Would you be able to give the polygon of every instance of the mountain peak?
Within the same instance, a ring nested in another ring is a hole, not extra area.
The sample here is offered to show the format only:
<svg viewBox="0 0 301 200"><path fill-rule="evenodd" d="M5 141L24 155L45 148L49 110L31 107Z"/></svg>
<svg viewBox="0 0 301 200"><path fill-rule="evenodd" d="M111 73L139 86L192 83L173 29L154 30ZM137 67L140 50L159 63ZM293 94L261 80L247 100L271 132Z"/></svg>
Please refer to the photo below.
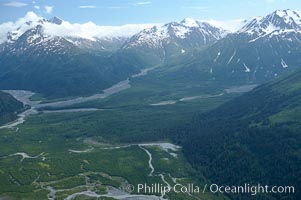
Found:
<svg viewBox="0 0 301 200"><path fill-rule="evenodd" d="M186 51L193 48L198 48L205 45L211 44L215 42L225 36L225 31L221 29L204 22L200 22L190 18L186 18L180 22L172 22L162 25L155 26L151 28L145 29L140 32L132 37L123 47L125 49L135 48L137 47L142 48L144 52L145 49L150 50L159 49L165 57L167 55L172 55L181 54Z"/></svg>
<svg viewBox="0 0 301 200"><path fill-rule="evenodd" d="M299 28L301 27L296 27L301 24L301 18L299 14L295 11L288 9L284 10L277 10L270 14L265 17L272 22L275 26L280 26L278 27L287 26L284 28L296 29L294 28Z"/></svg>
<svg viewBox="0 0 301 200"><path fill-rule="evenodd" d="M290 9L287 9L283 10L277 10L272 13L273 14L277 15L281 17L283 17L288 16L293 18L297 17L300 18L300 15L295 11Z"/></svg>
<svg viewBox="0 0 301 200"><path fill-rule="evenodd" d="M287 9L288 10L277 10L264 17L258 17L254 18L237 32L240 33L246 33L252 35L256 35L262 37L269 34L281 32L284 33L288 31L300 31L301 29L301 18L299 14L295 11Z"/></svg>
<svg viewBox="0 0 301 200"><path fill-rule="evenodd" d="M63 20L58 17L55 16L49 20L49 22L59 25L61 25L63 21Z"/></svg>
<svg viewBox="0 0 301 200"><path fill-rule="evenodd" d="M188 27L198 27L199 26L197 21L191 18L186 18L180 22L182 24Z"/></svg>

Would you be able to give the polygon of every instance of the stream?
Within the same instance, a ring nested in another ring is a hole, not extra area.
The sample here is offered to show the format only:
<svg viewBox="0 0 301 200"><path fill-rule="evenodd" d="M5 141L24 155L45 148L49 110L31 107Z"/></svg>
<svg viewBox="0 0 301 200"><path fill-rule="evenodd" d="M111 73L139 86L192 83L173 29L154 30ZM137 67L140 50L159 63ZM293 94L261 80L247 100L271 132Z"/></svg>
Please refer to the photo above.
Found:
<svg viewBox="0 0 301 200"><path fill-rule="evenodd" d="M219 94L215 94L213 95L207 94L195 96L184 97L180 99L172 100L168 100L150 104L150 106L162 106L171 105L175 104L179 102L185 102L194 100L199 99L203 99L214 98L222 96L226 94L237 93L245 93L250 91L259 85L253 84L252 85L248 85L236 86L230 88L224 89L224 92Z"/></svg>
<svg viewBox="0 0 301 200"><path fill-rule="evenodd" d="M145 147L158 146L164 151L170 154L171 156L176 157L176 156L175 152L179 150L181 147L170 143L159 142L157 143L148 143L132 144L120 146L102 147L98 148L100 149L107 150L127 148L134 146L138 146L139 148L145 152L148 157L148 165L150 169L148 176L156 176L160 177L163 183L171 189L171 185L166 181L165 176L163 173L159 173L155 174L155 168L153 165L153 158L151 152ZM110 191L109 189L108 194L97 195L96 193L89 190L82 192L72 194L65 199L66 200L71 200L75 198L80 195L84 195L90 197L111 197L117 199L123 199L144 200L142 199L149 200L165 200L164 195L165 197L165 194L163 190L160 197L153 195L141 195L129 194L125 192L115 188L113 188L113 194L111 189ZM93 146L88 149L84 150L71 150L70 148L69 152L74 153L87 153L92 151L94 150ZM174 183L177 183L175 178L173 177L169 174L168 176L172 179ZM93 142L94 144L97 142Z"/></svg>
<svg viewBox="0 0 301 200"><path fill-rule="evenodd" d="M68 196L63 199L67 200L71 200L75 199L80 196L84 196L92 198L98 198L105 197L112 198L120 200L168 200L164 196L166 195L162 190L161 196L140 194L131 194L125 191L111 186L107 186L107 194L99 194L93 191L93 185L86 180L86 185L81 185L74 188L66 189L55 189L48 184L60 182L59 180L46 183L41 182L39 183L37 178L34 182L43 189L48 191L48 200L55 200L58 192L70 191L76 188L86 188L86 191L77 192L69 194ZM88 153L92 151L96 148L106 150L116 149L127 148L134 146L138 146L140 148L145 152L148 157L148 165L150 169L150 172L148 176L156 176L160 177L163 183L167 186L171 188L171 186L165 178L165 174L161 173L154 174L155 168L153 165L153 158L151 152L145 147L158 146L164 151L172 155L182 147L170 143L164 142L159 142L157 143L148 143L132 144L120 146L100 147L91 147L87 149L83 150L73 150L69 149L69 153ZM169 176L174 183L178 183L176 181L177 179L168 174L168 178Z"/></svg>
<svg viewBox="0 0 301 200"><path fill-rule="evenodd" d="M149 162L148 160L149 167L151 170L148 176L153 176L153 174L155 170L152 164L152 155L147 149L142 146L144 145L137 145L143 150L144 150L149 157Z"/></svg>
<svg viewBox="0 0 301 200"><path fill-rule="evenodd" d="M20 156L22 157L20 161L21 162L25 159L36 159L40 157L41 157L43 161L45 157L44 156L45 153L44 152L40 154L35 156L31 156L24 152L16 152L18 153L11 154L7 156L0 157L1 158L6 158L14 156Z"/></svg>

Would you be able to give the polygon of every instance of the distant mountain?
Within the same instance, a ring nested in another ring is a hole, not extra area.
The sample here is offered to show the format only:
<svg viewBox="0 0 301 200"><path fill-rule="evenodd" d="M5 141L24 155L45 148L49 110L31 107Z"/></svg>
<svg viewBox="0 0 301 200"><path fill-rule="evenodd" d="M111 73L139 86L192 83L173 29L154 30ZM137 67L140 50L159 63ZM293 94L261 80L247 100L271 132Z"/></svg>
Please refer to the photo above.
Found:
<svg viewBox="0 0 301 200"><path fill-rule="evenodd" d="M120 53L116 51L124 40L124 38L104 38L88 39L81 37L66 37L49 34L46 30L45 26L50 26L55 22L55 26L59 26L63 22L58 18L54 18L50 20L42 19L35 21L25 22L33 27L29 28L25 25L26 29L20 28L13 32L9 32L7 41L1 44L0 49L0 89L18 89L31 90L52 98L92 94L98 92L124 79L137 72L145 66L144 62L126 53Z"/></svg>
<svg viewBox="0 0 301 200"><path fill-rule="evenodd" d="M143 30L129 39L121 49L128 50L132 50L146 55L156 57L160 60L171 58L185 53L190 52L195 49L201 48L207 45L210 45L217 41L226 35L228 33L226 31L216 27L204 22L196 21L192 19L187 18L180 22L174 22L168 23L162 26L155 26L151 28Z"/></svg>
<svg viewBox="0 0 301 200"><path fill-rule="evenodd" d="M247 183L251 184L272 185L280 185L295 186L295 194L257 194L255 199L288 199L297 200L301 198L301 170L300 166L301 160L301 137L300 133L301 127L301 71L299 70L284 77L275 79L273 82L263 85L250 92L243 95L224 104L218 108L206 114L196 116L185 128L178 132L178 141L183 146L183 150L188 159L195 168L213 183L232 185L238 185ZM253 199L255 196L240 194L231 194L231 199Z"/></svg>
<svg viewBox="0 0 301 200"><path fill-rule="evenodd" d="M271 37L279 35L285 35L291 32L299 32L300 30L301 20L300 16L296 11L290 10L276 10L276 11L270 14L265 17L259 17L255 18L252 20L238 31L238 34L242 34L241 33L250 35L254 38L248 42L253 42L259 39L266 37Z"/></svg>
<svg viewBox="0 0 301 200"><path fill-rule="evenodd" d="M27 51L31 53L44 54L42 53L51 54L64 54L70 51L75 50L98 51L109 51L107 52L115 51L125 42L126 38L104 38L92 40L79 37L65 37L53 35L49 35L44 32L43 25L38 25L33 28L28 30L17 38L15 34L13 37L11 32L8 36L9 39L6 43L2 44L2 51L0 48L0 52L12 54L10 53L23 53Z"/></svg>
<svg viewBox="0 0 301 200"><path fill-rule="evenodd" d="M63 37L53 36L44 34L42 25L38 25L33 28L28 30L24 33L18 37L9 37L9 41L5 45L1 53L4 54L11 54L9 55L16 54L16 55L23 54L37 54L35 55L44 54L64 54L69 51L77 49L78 47Z"/></svg>
<svg viewBox="0 0 301 200"><path fill-rule="evenodd" d="M297 68L301 65L301 18L297 12L290 10L278 10L264 17L255 18L235 33L229 33L223 29L217 28L207 23L193 20L187 18L180 22L173 22L143 30L130 38L114 37L93 37L87 34L67 33L65 29L60 29L61 26L67 26L66 22L57 17L48 20L31 16L34 20L26 21L15 29L7 33L7 37L0 45L0 89L26 89L41 93L49 97L61 97L92 94L112 85L145 67L164 64L168 72L161 74L165 76L170 76L197 81L209 81L224 86L245 84L262 83L284 73Z"/></svg>
<svg viewBox="0 0 301 200"><path fill-rule="evenodd" d="M7 32L7 40L1 44L0 52L2 51L6 51L10 53L15 53L15 51L25 51L23 50L35 51L38 53L42 53L41 51L49 53L59 53L63 54L68 50L77 48L81 49L90 50L111 51L115 51L121 47L127 38L121 37L98 37L92 38L81 36L75 36L71 33L60 33L64 30L62 26L63 20L57 17L54 17L49 20L36 18L35 21L28 21L24 23L27 25L22 25L15 30Z"/></svg>
<svg viewBox="0 0 301 200"><path fill-rule="evenodd" d="M194 52L186 57L182 63L183 69L197 69L198 73L210 80L220 81L224 83L228 83L233 85L251 83L261 83L278 76L288 71L293 70L301 66L301 18L297 12L290 10L278 10L264 17L255 18L235 33L229 34L212 45L199 53Z"/></svg>
<svg viewBox="0 0 301 200"><path fill-rule="evenodd" d="M92 94L108 87L121 80L125 79L134 73L145 67L150 67L161 63L168 58L173 58L178 55L182 55L196 48L203 48L204 46L212 44L224 36L226 32L210 25L190 19L186 19L179 23L173 22L160 27L156 26L150 29L146 29L129 39L120 37L91 37L84 34L80 36L76 37L74 33L60 33L66 31L59 26L67 26L64 21L57 17L48 20L40 18L34 15L33 20L27 21L20 25L15 30L8 32L6 41L0 44L0 89L18 89L31 90L52 98Z"/></svg>
<svg viewBox="0 0 301 200"><path fill-rule="evenodd" d="M7 123L16 119L17 117L17 112L22 110L23 108L23 103L22 103L18 101L9 94L5 93L0 91L0 125Z"/></svg>

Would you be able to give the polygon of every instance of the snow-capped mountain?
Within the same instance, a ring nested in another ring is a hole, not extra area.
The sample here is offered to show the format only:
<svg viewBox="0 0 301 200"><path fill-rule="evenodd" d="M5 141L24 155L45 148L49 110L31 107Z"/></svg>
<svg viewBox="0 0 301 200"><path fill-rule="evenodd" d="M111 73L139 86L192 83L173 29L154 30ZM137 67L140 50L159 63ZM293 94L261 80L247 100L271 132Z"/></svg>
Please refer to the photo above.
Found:
<svg viewBox="0 0 301 200"><path fill-rule="evenodd" d="M114 52L124 43L125 38L121 37L107 37L99 35L101 28L94 33L89 33L98 27L93 24L71 24L62 20L57 17L48 20L38 17L33 13L29 13L25 19L19 20L15 23L0 24L0 89L21 89L34 91L52 97L58 97L92 94L103 90L135 73L139 72L141 68L145 67L140 60L135 60Z"/></svg>
<svg viewBox="0 0 301 200"><path fill-rule="evenodd" d="M139 49L145 52L149 52L154 51L154 53L159 55L163 59L167 57L178 55L194 49L199 48L203 46L212 44L226 35L227 33L226 31L219 28L213 26L208 23L204 22L197 21L187 18L180 22L174 22L168 23L162 26L155 26L151 28L143 30L139 33L130 38L130 39L123 47L123 49Z"/></svg>
<svg viewBox="0 0 301 200"><path fill-rule="evenodd" d="M16 38L9 38L8 42L6 43L4 48L3 49L3 53L12 54L23 54L27 52L29 53L40 54L46 53L47 54L49 53L64 54L74 48L77 48L73 44L63 37L44 34L43 27L42 25L37 25L37 26L28 30L20 36Z"/></svg>
<svg viewBox="0 0 301 200"><path fill-rule="evenodd" d="M297 12L290 10L278 10L263 17L256 17L235 33L229 34L212 45L205 50L194 54L193 60L188 61L192 64L186 63L185 65L190 67L194 66L199 69L203 70L207 77L214 80L222 80L233 84L246 83L259 83L267 81L284 73L297 68L301 66L301 17Z"/></svg>
<svg viewBox="0 0 301 200"><path fill-rule="evenodd" d="M169 23L162 26L155 26L149 29L144 30L132 37L130 41L126 44L124 48L128 48L135 47L143 45L148 45L146 46L157 48L161 48L164 43L170 43L175 42L172 40L179 39L186 39L192 36L198 37L196 42L203 45L212 43L216 41L224 36L225 32L204 22L199 22L192 19L187 18L179 23L175 22Z"/></svg>
<svg viewBox="0 0 301 200"><path fill-rule="evenodd" d="M7 32L6 37L2 37L0 41L0 52L6 51L8 53L23 53L27 50L37 53L50 53L63 54L72 49L98 50L105 51L115 51L124 43L127 38L125 37L94 37L87 35L83 34L79 34L75 31L68 31L68 27L70 24L57 17L54 17L48 20L41 18L37 16L33 13L28 13L29 16L24 18L30 20L26 21L23 20L23 23L19 23L14 29ZM5 33L1 32L2 36Z"/></svg>
<svg viewBox="0 0 301 200"><path fill-rule="evenodd" d="M69 23L56 17L49 20L38 17L32 13L24 19L15 23L13 27L9 24L0 25L0 87L7 89L27 89L42 92L51 88L54 96L65 96L60 86L63 82L70 90L72 95L77 94L78 84L87 86L94 92L93 86L95 82L102 88L113 82L129 75L146 66L150 67L164 62L165 66L180 66L181 73L192 73L199 78L222 81L222 84L262 83L287 71L301 66L301 18L297 12L290 10L278 10L264 17L255 18L236 32L231 33L206 23L187 18L180 22L173 22L144 29L130 38L117 36L110 32L111 28L107 29L100 28L91 22L84 25ZM82 88L81 93L89 92ZM121 28L117 28L118 32L123 32ZM103 30L107 30L104 35ZM107 51L111 51L108 55Z"/></svg>
<svg viewBox="0 0 301 200"><path fill-rule="evenodd" d="M252 37L252 40L249 42L253 42L261 38L268 37L270 37L282 35L284 36L288 34L295 33L301 33L301 18L299 14L295 11L291 10L287 9L289 10L278 10L270 14L265 17L257 17L252 20L238 31L238 34L247 34Z"/></svg>

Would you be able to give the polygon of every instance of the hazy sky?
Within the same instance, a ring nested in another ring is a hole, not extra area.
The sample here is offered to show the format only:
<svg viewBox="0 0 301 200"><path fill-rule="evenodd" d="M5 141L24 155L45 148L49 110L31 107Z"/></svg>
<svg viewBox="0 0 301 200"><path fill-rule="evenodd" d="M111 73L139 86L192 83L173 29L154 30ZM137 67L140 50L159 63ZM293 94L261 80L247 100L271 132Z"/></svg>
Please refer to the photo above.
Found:
<svg viewBox="0 0 301 200"><path fill-rule="evenodd" d="M301 0L140 0L52 0L18 0L14 1L8 0L0 0L0 23L10 21L14 21L19 18L24 16L29 11L33 11L40 16L47 18L56 16L73 23L77 22L82 23L90 21L100 25L115 25L145 23L161 23L173 21L179 21L187 17L202 20L207 20L211 19L220 20L228 20L246 18L257 16L263 16L277 9L291 9L301 11Z"/></svg>

